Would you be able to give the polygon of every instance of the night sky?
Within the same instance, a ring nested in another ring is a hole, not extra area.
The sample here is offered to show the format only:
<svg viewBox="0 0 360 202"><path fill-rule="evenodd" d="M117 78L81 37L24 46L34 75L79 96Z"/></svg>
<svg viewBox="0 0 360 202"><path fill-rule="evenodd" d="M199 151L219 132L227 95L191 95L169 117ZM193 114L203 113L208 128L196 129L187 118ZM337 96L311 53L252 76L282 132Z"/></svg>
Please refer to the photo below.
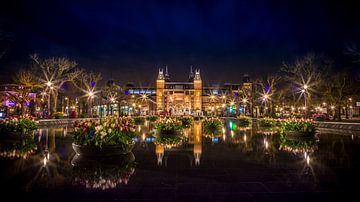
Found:
<svg viewBox="0 0 360 202"><path fill-rule="evenodd" d="M149 85L155 80L158 68L168 64L171 80L187 80L190 65L201 68L202 78L208 83L233 82L240 82L242 74L248 73L253 77L277 71L284 61L291 62L297 57L310 52L326 55L334 60L337 68L344 68L344 61L349 59L344 54L345 44L354 42L360 45L360 9L353 3L331 4L326 1L180 1L125 1L66 1L62 0L46 1L22 1L10 0L0 2L0 29L7 37L0 44L9 48L0 61L1 74L0 83L9 80L9 74L17 69L26 67L30 61L28 55L32 53L39 53L41 57L58 56L65 56L75 60L84 68L102 73L104 80L111 79L124 83L131 81L144 86Z"/></svg>

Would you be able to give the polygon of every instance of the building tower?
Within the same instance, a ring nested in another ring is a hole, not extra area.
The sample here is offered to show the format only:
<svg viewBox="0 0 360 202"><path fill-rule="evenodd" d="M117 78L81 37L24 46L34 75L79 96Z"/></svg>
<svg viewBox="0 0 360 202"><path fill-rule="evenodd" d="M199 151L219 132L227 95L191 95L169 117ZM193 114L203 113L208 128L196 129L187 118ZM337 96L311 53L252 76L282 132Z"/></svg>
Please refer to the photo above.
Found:
<svg viewBox="0 0 360 202"><path fill-rule="evenodd" d="M159 69L158 78L157 76L156 85L156 100L157 114L164 110L164 94L165 82L165 78L164 74L163 69ZM167 66L166 69L167 71Z"/></svg>
<svg viewBox="0 0 360 202"><path fill-rule="evenodd" d="M166 64L165 69L165 81L168 82L170 81L170 77L168 73L168 68Z"/></svg>
<svg viewBox="0 0 360 202"><path fill-rule="evenodd" d="M194 82L193 80L194 86L194 111L196 115L201 115L202 109L202 81L200 75L200 69L196 69L195 71Z"/></svg>
<svg viewBox="0 0 360 202"><path fill-rule="evenodd" d="M190 66L190 70L189 77L188 81L191 82L195 81L194 80L194 74L192 68L192 66Z"/></svg>

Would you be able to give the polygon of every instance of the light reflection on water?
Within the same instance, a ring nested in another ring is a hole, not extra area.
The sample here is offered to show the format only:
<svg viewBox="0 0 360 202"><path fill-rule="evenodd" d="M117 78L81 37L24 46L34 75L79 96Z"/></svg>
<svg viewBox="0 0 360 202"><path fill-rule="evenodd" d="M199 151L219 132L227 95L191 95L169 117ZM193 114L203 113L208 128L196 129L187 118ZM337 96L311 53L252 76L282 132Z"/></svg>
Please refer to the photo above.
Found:
<svg viewBox="0 0 360 202"><path fill-rule="evenodd" d="M351 159L360 158L353 152L354 146L359 146L359 139L353 136L331 135L323 134L319 135L320 139L314 150L305 150L301 152L296 152L289 147L284 148L280 143L278 133L259 133L256 127L241 129L236 126L236 121L231 120L224 123L221 135L213 137L203 135L201 122L194 122L192 127L184 130L184 136L180 144L170 147L159 144L154 144L155 140L152 123L148 122L136 128L138 135L135 148L133 149L134 159L138 166L134 167L126 172L122 172L121 167L114 172L113 166L120 166L107 163L104 167L102 162L97 162L100 166L93 168L92 172L97 179L90 183L91 171L81 176L78 167L75 173L74 167L71 163L76 157L71 145L72 141L71 135L72 127L68 126L47 128L42 128L38 130L34 139L37 145L37 150L26 158L16 158L2 157L1 161L5 164L7 175L14 176L22 175L28 181L23 185L28 191L33 187L60 187L66 185L80 184L87 188L111 189L131 183L130 175L136 174L136 169L144 167L150 167L155 170L204 169L218 165L223 169L227 169L227 161L231 162L236 160L236 164L231 166L239 169L245 164L256 164L263 168L276 168L281 167L296 170L303 177L310 178L312 183L318 183L317 173L328 172L330 168L326 165L330 163L340 166L351 167ZM98 175L101 171L105 175ZM145 158L146 155L154 158ZM173 159L177 159L174 163Z"/></svg>

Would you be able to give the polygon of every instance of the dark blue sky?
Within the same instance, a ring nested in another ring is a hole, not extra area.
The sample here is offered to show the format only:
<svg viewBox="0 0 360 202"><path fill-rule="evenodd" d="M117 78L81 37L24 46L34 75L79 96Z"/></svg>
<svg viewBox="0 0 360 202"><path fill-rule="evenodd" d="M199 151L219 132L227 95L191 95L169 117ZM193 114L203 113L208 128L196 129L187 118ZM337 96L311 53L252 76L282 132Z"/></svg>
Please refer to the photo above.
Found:
<svg viewBox="0 0 360 202"><path fill-rule="evenodd" d="M65 56L74 59L83 67L102 72L104 79L140 82L145 85L154 80L159 66L168 65L171 77L175 80L187 79L189 65L201 68L205 80L211 82L231 81L237 83L244 72L254 76L278 70L284 60L290 62L296 57L311 52L325 54L342 65L344 44L348 42L358 42L360 35L359 9L353 3L331 4L326 1L205 1L116 1L15 1L2 2L0 20L1 30L12 34L9 49L0 62L0 68L5 72L10 72L17 68L26 66L29 62L28 55L35 52L44 57L51 56Z"/></svg>

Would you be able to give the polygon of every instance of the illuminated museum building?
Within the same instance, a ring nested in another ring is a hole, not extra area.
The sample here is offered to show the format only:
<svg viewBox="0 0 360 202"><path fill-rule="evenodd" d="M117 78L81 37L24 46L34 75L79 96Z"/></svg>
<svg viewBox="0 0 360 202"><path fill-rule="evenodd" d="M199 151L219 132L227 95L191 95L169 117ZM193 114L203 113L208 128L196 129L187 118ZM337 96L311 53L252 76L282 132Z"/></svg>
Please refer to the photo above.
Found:
<svg viewBox="0 0 360 202"><path fill-rule="evenodd" d="M160 68L158 74L155 88L145 88L129 87L127 91L129 95L147 95L152 102L153 107L148 107L150 112L154 114L188 115L199 115L212 113L216 114L226 111L236 113L249 113L251 108L250 103L251 99L252 85L250 82L249 76L245 74L241 84L234 84L226 83L221 86L204 86L201 76L200 69L190 69L188 81L180 82L171 81L167 67L164 69Z"/></svg>

